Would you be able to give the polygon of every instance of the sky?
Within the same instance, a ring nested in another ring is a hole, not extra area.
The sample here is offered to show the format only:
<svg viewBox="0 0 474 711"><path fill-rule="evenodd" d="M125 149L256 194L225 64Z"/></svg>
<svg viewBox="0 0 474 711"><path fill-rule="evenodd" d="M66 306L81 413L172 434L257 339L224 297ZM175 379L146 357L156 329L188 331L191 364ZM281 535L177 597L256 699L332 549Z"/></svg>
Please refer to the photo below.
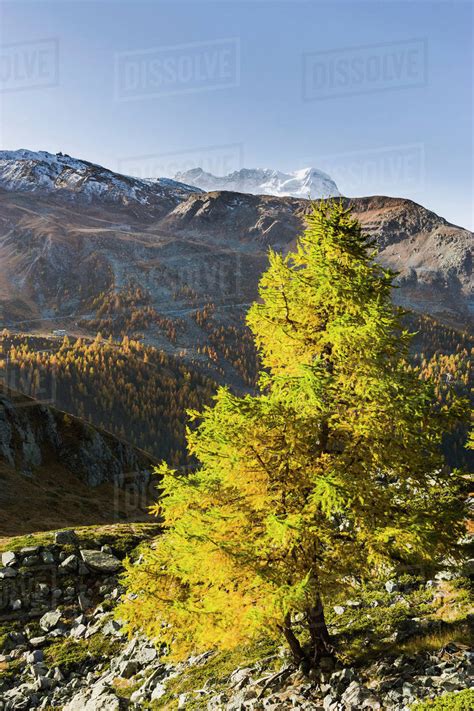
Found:
<svg viewBox="0 0 474 711"><path fill-rule="evenodd" d="M0 0L0 148L60 151L129 174L145 177L170 176L197 165L218 175L242 168L266 167L289 171L311 166L331 174L343 195L381 194L411 198L457 224L473 229L473 3L456 1L343 2L246 0L147 2L124 0L78 1Z"/></svg>

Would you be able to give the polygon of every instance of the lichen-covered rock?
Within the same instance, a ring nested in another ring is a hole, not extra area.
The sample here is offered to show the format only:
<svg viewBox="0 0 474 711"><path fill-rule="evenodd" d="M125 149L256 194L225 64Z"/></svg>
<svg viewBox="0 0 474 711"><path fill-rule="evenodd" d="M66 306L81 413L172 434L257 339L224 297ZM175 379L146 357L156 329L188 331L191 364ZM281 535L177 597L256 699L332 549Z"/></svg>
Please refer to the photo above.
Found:
<svg viewBox="0 0 474 711"><path fill-rule="evenodd" d="M78 539L77 535L75 531L71 529L57 531L54 536L54 542L59 545L74 545L78 543Z"/></svg>
<svg viewBox="0 0 474 711"><path fill-rule="evenodd" d="M121 566L121 561L113 555L109 553L104 553L103 551L93 550L81 550L80 553L83 560L86 565L93 570L105 573L113 573L118 571Z"/></svg>
<svg viewBox="0 0 474 711"><path fill-rule="evenodd" d="M40 627L45 631L50 631L55 628L58 624L61 618L61 614L59 610L51 611L44 614L41 618L39 622Z"/></svg>

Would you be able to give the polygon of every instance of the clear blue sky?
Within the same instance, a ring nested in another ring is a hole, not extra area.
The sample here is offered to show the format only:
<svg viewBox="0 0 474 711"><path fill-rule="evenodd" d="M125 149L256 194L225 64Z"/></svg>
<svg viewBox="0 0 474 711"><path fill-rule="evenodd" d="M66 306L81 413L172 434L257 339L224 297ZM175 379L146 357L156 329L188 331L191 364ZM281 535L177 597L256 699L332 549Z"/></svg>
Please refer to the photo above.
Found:
<svg viewBox="0 0 474 711"><path fill-rule="evenodd" d="M333 173L343 194L386 194L410 197L460 225L473 227L473 3L456 1L342 2L251 0L126 2L121 0L42 2L0 2L2 54L0 58L0 142L3 149L27 148L67 153L127 172L172 171L199 160L207 168L270 167L287 170L313 165ZM135 156L151 156L139 162Z"/></svg>

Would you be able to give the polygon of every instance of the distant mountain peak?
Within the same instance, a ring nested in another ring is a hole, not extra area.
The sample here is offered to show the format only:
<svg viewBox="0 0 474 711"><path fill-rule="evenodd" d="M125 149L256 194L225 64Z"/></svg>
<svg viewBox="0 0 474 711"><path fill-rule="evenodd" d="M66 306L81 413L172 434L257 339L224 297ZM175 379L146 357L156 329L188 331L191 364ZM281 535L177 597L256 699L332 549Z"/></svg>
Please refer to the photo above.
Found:
<svg viewBox="0 0 474 711"><path fill-rule="evenodd" d="M200 166L174 175L175 180L189 184L207 191L225 190L245 193L295 197L296 198L324 198L341 195L336 184L329 175L313 167L304 168L288 173L269 168L243 168L223 176L217 176L205 171Z"/></svg>

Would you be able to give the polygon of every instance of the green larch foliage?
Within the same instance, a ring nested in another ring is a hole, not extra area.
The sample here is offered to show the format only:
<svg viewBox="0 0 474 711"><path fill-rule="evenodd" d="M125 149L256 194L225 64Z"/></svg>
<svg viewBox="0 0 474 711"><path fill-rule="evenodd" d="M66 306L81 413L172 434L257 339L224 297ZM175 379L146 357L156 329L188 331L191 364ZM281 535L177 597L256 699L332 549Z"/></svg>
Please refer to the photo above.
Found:
<svg viewBox="0 0 474 711"><path fill-rule="evenodd" d="M130 630L142 628L160 643L166 643L175 659L212 648L230 649L264 635L277 639L285 637L296 659L310 666L332 651L324 620L322 603L364 578L390 571L394 566L433 561L451 552L463 526L457 476L445 467L438 451L443 432L464 416L465 404L458 400L440 406L431 384L405 365L411 336L401 326L400 315L390 302L394 274L376 263L373 242L362 232L359 223L339 201L315 206L294 252L284 256L270 251L269 268L260 281L260 300L252 306L247 317L263 363L258 394L240 397L221 387L212 406L190 416L199 424L188 434L188 447L200 466L186 477L164 465L160 469L162 496L155 510L165 517L165 532L144 555L140 565L129 564L125 580L131 594L118 613L127 620Z"/></svg>

